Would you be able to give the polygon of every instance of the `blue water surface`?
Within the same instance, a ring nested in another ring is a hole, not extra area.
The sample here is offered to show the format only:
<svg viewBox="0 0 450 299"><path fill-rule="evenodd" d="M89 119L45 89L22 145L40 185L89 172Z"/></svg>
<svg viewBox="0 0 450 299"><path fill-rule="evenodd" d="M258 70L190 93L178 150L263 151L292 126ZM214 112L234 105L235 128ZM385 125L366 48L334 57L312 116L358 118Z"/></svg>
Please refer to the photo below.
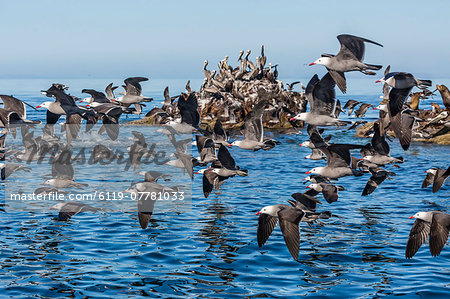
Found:
<svg viewBox="0 0 450 299"><path fill-rule="evenodd" d="M286 203L292 193L306 191L302 181L307 171L326 162L303 159L310 151L298 145L307 138L304 130L302 135L291 136L270 132L265 133L282 143L272 150L255 152L232 148L231 153L240 167L249 170L249 177L237 177L227 180L218 192L205 199L202 190L202 175L196 175L192 185L192 208L181 213L163 209L154 215L148 229L142 230L139 225L136 211L107 209L97 213L76 214L69 222L56 222L54 212L47 209L5 210L0 213L0 296L23 297L47 297L64 296L117 298L130 296L231 298L236 297L291 297L295 296L368 298L390 296L444 298L450 295L450 246L446 246L439 257L431 257L428 244L424 244L412 260L406 260L404 255L407 238L414 221L407 218L419 211L437 210L449 212L450 187L448 183L437 193L433 194L430 188L420 189L424 171L433 166L448 167L450 148L446 146L416 143L405 153L395 139L391 144L392 156L404 156L405 162L398 167L386 166L397 174L392 180L386 180L372 195L360 197L369 176L341 178L338 182L348 190L340 192L339 200L332 204L323 203L318 209L332 211L333 217L322 226L301 224L301 242L299 260L294 262L287 249L278 227L263 248L259 248L256 239L258 217L254 214L266 205ZM81 88L101 89L111 82L121 85L121 79L23 80L0 80L0 93L13 95L35 106L46 100L39 92L54 82L68 84L70 94L82 97ZM187 80L151 80L143 84L144 94L155 98L154 104L161 105L164 86L168 85L174 95L182 91ZM371 140L353 137L354 131L330 128L323 135L332 135L332 142L365 144ZM0 193L14 185L38 184L42 179L25 178L18 173L0 183ZM89 180L90 185L100 184L102 175L88 176L96 171L93 166L76 167L77 178ZM377 92L338 96L344 104L349 98L376 104L379 100ZM44 119L45 111L28 110L30 119ZM115 180L128 182L137 178L118 172ZM364 119L371 121L377 117L377 112L370 109ZM442 103L439 95L421 104L425 109L431 101ZM191 80L192 89L198 89L202 80Z"/></svg>

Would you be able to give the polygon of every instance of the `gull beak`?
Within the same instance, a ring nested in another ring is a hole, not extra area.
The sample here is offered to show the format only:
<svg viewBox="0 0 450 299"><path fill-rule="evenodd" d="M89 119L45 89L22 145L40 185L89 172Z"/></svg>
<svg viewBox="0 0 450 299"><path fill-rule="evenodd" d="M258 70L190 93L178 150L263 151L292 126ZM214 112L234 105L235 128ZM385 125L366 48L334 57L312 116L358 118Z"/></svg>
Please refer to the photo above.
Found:
<svg viewBox="0 0 450 299"><path fill-rule="evenodd" d="M375 83L380 83L381 81L382 80L379 80L375 81Z"/></svg>
<svg viewBox="0 0 450 299"><path fill-rule="evenodd" d="M312 171L309 171L305 172L305 174L310 174L311 172Z"/></svg>
<svg viewBox="0 0 450 299"><path fill-rule="evenodd" d="M260 215L262 213L260 211L255 214L256 215Z"/></svg>
<svg viewBox="0 0 450 299"><path fill-rule="evenodd" d="M306 189L309 189L311 187L307 186L306 185Z"/></svg>
<svg viewBox="0 0 450 299"><path fill-rule="evenodd" d="M296 120L295 117L292 117L291 119L290 117L290 121L295 121Z"/></svg>
<svg viewBox="0 0 450 299"><path fill-rule="evenodd" d="M313 62L308 65L311 66L317 64Z"/></svg>
<svg viewBox="0 0 450 299"><path fill-rule="evenodd" d="M408 218L411 219L415 218L415 216L411 216L411 217Z"/></svg>
<svg viewBox="0 0 450 299"><path fill-rule="evenodd" d="M37 108L41 108L41 106L39 105L37 106L35 107Z"/></svg>

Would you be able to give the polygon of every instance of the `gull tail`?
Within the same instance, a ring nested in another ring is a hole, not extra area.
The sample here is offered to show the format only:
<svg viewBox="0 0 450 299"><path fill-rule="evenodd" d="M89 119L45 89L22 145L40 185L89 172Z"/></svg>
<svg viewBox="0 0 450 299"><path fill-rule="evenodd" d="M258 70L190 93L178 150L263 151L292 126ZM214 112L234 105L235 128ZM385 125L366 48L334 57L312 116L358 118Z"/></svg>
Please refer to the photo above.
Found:
<svg viewBox="0 0 450 299"><path fill-rule="evenodd" d="M365 64L367 67L367 69L374 70L380 70L382 67L382 65L375 65L369 64Z"/></svg>
<svg viewBox="0 0 450 299"><path fill-rule="evenodd" d="M338 120L337 125L340 126L345 126L353 123L350 121Z"/></svg>
<svg viewBox="0 0 450 299"><path fill-rule="evenodd" d="M323 211L325 212L321 212L319 215L319 219L328 219L332 216L331 212L327 211Z"/></svg>
<svg viewBox="0 0 450 299"><path fill-rule="evenodd" d="M248 176L248 170L236 170L236 174L240 176Z"/></svg>
<svg viewBox="0 0 450 299"><path fill-rule="evenodd" d="M306 212L305 213L305 217L315 218L314 219L314 220L321 219L328 219L332 216L331 212L327 211L321 212L314 212L308 211ZM291 205L293 204L290 201Z"/></svg>
<svg viewBox="0 0 450 299"><path fill-rule="evenodd" d="M281 144L281 142L271 139L268 139L263 141L264 145L265 145L264 150L268 150L273 148L277 145Z"/></svg>
<svg viewBox="0 0 450 299"><path fill-rule="evenodd" d="M403 163L404 162L404 158L402 157L395 157L393 158L397 160L394 162L399 163Z"/></svg>
<svg viewBox="0 0 450 299"><path fill-rule="evenodd" d="M419 86L428 86L428 87L432 86L432 81L430 80L423 80L417 79L417 82Z"/></svg>

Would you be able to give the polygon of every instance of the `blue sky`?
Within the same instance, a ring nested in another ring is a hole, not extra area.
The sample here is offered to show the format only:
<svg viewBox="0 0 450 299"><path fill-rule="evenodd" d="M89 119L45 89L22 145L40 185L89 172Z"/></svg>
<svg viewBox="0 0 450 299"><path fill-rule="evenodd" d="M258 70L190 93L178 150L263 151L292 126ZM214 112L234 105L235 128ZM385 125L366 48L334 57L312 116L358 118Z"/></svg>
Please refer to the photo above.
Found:
<svg viewBox="0 0 450 299"><path fill-rule="evenodd" d="M449 46L450 40L449 1L378 1L371 3L360 1L145 1L45 1L1 1L0 24L2 30L0 68L0 78L47 77L73 78L113 78L140 75L156 78L201 78L203 60L208 59L212 68L226 55L230 56L231 64L235 64L239 50L252 49L252 60L259 52L261 44L265 45L268 62L278 63L280 76L292 78L305 78L324 71L319 67L310 67L306 64L313 61L322 53L336 53L339 49L337 34L348 33L365 37L383 44L383 48L370 45L366 47L366 62L376 64L391 65L393 70L410 72L424 78L450 78L447 69L450 64Z"/></svg>

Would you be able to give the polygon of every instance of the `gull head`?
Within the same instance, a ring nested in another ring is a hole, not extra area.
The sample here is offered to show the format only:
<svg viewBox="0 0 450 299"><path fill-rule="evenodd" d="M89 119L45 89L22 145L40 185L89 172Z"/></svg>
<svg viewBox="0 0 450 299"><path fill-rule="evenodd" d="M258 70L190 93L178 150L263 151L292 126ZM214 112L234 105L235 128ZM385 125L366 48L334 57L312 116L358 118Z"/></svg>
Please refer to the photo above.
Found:
<svg viewBox="0 0 450 299"><path fill-rule="evenodd" d="M410 219L414 219L412 218L418 219L431 223L432 221L432 214L428 212L419 212L414 215L410 217L408 218Z"/></svg>
<svg viewBox="0 0 450 299"><path fill-rule="evenodd" d="M256 213L256 215L265 214L267 214L271 216L277 216L277 210L275 206L264 206L260 211Z"/></svg>
<svg viewBox="0 0 450 299"><path fill-rule="evenodd" d="M320 65L329 66L331 63L331 58L329 57L322 57L309 64L309 66L316 65Z"/></svg>
<svg viewBox="0 0 450 299"><path fill-rule="evenodd" d="M50 105L55 102L47 101L45 102L44 102L41 104L35 107L38 108L45 108L49 109Z"/></svg>
<svg viewBox="0 0 450 299"><path fill-rule="evenodd" d="M66 203L64 202L60 203L58 203L54 205L51 207L50 208L50 209L61 210L64 206Z"/></svg>

